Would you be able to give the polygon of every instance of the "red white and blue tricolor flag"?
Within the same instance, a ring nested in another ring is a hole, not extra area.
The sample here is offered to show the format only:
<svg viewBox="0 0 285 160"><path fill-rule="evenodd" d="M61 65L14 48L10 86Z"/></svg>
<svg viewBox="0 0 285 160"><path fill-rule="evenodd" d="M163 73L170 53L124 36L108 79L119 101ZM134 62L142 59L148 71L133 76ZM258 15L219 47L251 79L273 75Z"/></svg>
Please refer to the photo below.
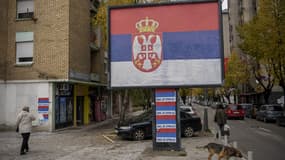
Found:
<svg viewBox="0 0 285 160"><path fill-rule="evenodd" d="M41 117L40 120L45 121L49 120L48 119L49 103L49 98L38 98L38 113L42 115L42 119Z"/></svg>
<svg viewBox="0 0 285 160"><path fill-rule="evenodd" d="M176 91L175 89L156 89L155 95L156 103L156 142L160 142L159 143L163 142L172 143L176 143L177 140L176 137Z"/></svg>
<svg viewBox="0 0 285 160"><path fill-rule="evenodd" d="M223 65L222 60L223 55L221 26L219 5L218 1L214 1L197 3L182 3L163 5L148 6L115 8L111 8L109 12L110 18L109 28L110 32L109 36L110 40L110 53L111 87L158 86L184 86L207 85L218 85L222 84L222 69Z"/></svg>

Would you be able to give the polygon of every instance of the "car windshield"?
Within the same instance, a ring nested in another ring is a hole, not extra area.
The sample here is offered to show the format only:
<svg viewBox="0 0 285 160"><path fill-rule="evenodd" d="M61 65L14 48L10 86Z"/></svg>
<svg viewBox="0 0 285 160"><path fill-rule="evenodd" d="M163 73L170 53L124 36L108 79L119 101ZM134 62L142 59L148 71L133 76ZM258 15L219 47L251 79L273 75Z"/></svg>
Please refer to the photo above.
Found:
<svg viewBox="0 0 285 160"><path fill-rule="evenodd" d="M132 118L134 120L139 122L142 121L151 120L152 114L152 110L149 110L139 115Z"/></svg>
<svg viewBox="0 0 285 160"><path fill-rule="evenodd" d="M189 106L180 106L180 109L187 112L192 112L192 108Z"/></svg>
<svg viewBox="0 0 285 160"><path fill-rule="evenodd" d="M283 111L282 107L280 106L269 106L268 109L270 111Z"/></svg>
<svg viewBox="0 0 285 160"><path fill-rule="evenodd" d="M239 110L243 108L239 105L232 105L228 107L232 110Z"/></svg>
<svg viewBox="0 0 285 160"><path fill-rule="evenodd" d="M243 109L251 108L253 106L250 104L241 104L241 105Z"/></svg>
<svg viewBox="0 0 285 160"><path fill-rule="evenodd" d="M182 110L187 112L191 112L191 109L189 108L181 108Z"/></svg>

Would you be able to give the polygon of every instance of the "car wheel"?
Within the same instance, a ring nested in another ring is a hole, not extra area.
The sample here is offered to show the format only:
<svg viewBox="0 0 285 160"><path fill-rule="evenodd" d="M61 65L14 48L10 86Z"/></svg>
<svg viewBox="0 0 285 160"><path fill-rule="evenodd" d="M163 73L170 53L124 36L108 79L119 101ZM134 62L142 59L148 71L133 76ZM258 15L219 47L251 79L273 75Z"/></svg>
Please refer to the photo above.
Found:
<svg viewBox="0 0 285 160"><path fill-rule="evenodd" d="M136 129L133 134L133 139L137 141L143 140L145 138L145 134L143 130L141 129Z"/></svg>
<svg viewBox="0 0 285 160"><path fill-rule="evenodd" d="M194 130L192 129L193 128L189 126L185 128L183 132L183 135L186 137L192 137L194 134Z"/></svg>
<svg viewBox="0 0 285 160"><path fill-rule="evenodd" d="M277 118L276 123L278 126L281 126L279 118L278 120Z"/></svg>
<svg viewBox="0 0 285 160"><path fill-rule="evenodd" d="M256 116L256 120L259 121L260 121L260 120L259 116Z"/></svg>

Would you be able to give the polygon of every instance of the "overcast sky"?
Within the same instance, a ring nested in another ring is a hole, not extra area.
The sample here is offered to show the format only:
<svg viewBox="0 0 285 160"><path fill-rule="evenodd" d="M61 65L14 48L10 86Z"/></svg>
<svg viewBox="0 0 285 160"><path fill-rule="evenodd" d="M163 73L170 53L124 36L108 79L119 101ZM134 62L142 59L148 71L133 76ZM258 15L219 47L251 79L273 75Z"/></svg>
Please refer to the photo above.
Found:
<svg viewBox="0 0 285 160"><path fill-rule="evenodd" d="M224 9L228 8L228 3L227 5L228 1L229 0L224 0L222 5L222 9Z"/></svg>

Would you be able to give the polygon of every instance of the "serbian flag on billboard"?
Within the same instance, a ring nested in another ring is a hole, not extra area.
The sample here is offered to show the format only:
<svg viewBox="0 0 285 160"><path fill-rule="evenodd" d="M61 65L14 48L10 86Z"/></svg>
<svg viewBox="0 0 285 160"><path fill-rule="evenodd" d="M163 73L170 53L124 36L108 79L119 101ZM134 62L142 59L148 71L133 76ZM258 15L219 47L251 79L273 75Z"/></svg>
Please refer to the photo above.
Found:
<svg viewBox="0 0 285 160"><path fill-rule="evenodd" d="M110 32L109 36L110 42L109 46L110 52L111 87L133 87L148 86L152 87L157 86L184 86L207 85L220 85L222 82L222 53L220 21L220 13L218 0L209 2L191 3L182 3L134 7L112 8L109 11L109 28Z"/></svg>

